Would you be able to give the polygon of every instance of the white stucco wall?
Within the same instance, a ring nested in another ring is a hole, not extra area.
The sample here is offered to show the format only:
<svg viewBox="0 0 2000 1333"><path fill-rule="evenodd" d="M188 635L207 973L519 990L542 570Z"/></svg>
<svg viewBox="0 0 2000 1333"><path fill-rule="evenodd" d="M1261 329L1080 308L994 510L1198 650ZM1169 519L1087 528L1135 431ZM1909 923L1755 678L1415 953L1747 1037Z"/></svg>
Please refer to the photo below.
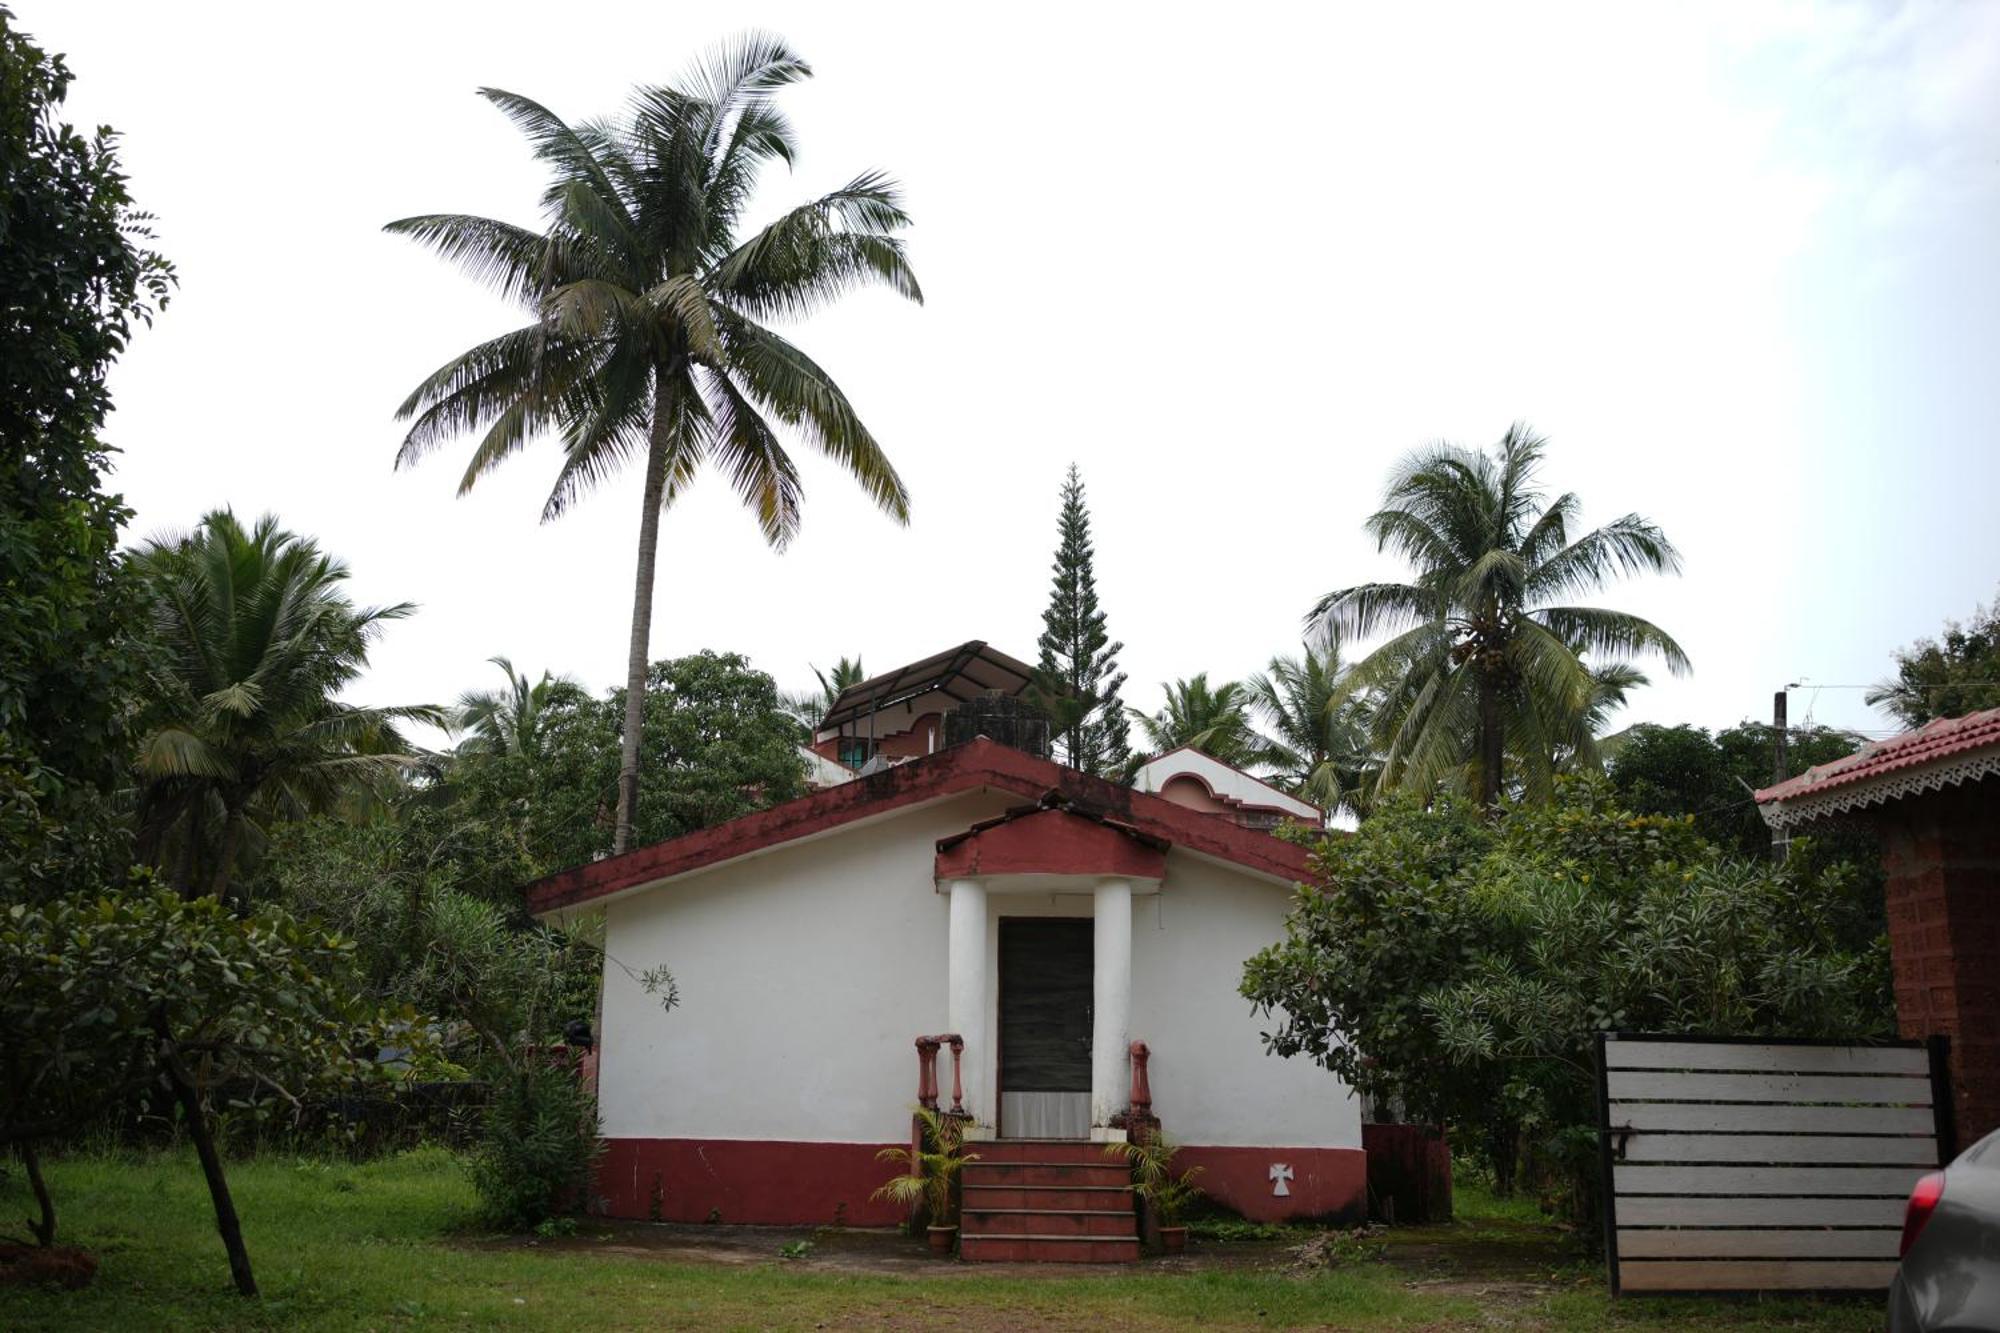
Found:
<svg viewBox="0 0 2000 1333"><path fill-rule="evenodd" d="M1268 1025L1238 992L1245 960L1281 938L1291 890L1176 850L1171 852L1161 893L1134 899L1132 1039L1148 1043L1154 1108L1171 1136L1188 1143L1219 1146L1361 1147L1359 1102L1338 1078L1306 1059L1266 1055L1259 1035Z"/></svg>
<svg viewBox="0 0 2000 1333"><path fill-rule="evenodd" d="M944 1030L947 901L933 889L935 840L1001 811L1018 798L972 794L726 866L607 905L606 952L635 972L663 963L675 974L682 1000L669 1014L617 965L606 968L599 1094L607 1137L697 1138L888 1142L905 1133L916 1090L915 1036Z"/></svg>
<svg viewBox="0 0 2000 1333"><path fill-rule="evenodd" d="M914 1037L947 1029L948 900L933 884L935 841L1017 803L1016 798L975 793L717 869L608 904L606 950L635 972L664 962L677 975L682 1004L669 1015L618 966L606 969L599 1099L607 1137L886 1142L900 1137L915 1093ZM1237 992L1243 961L1281 936L1290 890L1181 851L1172 851L1161 892L1134 896L1130 1036L1149 1043L1155 1108L1173 1136L1192 1145L1360 1147L1359 1107L1339 1081L1307 1060L1267 1057L1258 1034L1264 1025ZM1092 916L1090 882L1029 893L992 891L987 900L985 1032L967 1034L968 1087L981 1121L991 1124L998 1020L998 923L1003 916ZM950 1099L949 1053L938 1060L942 1092Z"/></svg>

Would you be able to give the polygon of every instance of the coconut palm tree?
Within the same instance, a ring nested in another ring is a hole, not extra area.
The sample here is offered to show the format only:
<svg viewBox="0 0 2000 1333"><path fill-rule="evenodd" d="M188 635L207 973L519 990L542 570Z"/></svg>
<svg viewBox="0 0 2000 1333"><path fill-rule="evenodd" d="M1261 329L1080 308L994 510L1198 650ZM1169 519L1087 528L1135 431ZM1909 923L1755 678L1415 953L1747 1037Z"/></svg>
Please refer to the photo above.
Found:
<svg viewBox="0 0 2000 1333"><path fill-rule="evenodd" d="M382 625L410 614L411 605L359 608L343 592L347 567L266 516L247 529L225 509L207 514L193 534L153 540L134 555L133 564L150 597L154 648L148 664L150 698L137 760L140 855L155 866L174 861L173 880L184 894L225 896L247 843L268 820L326 810L358 789L385 782L419 758L396 729L398 721L442 722L442 711L428 707L360 707L334 697L359 675Z"/></svg>
<svg viewBox="0 0 2000 1333"><path fill-rule="evenodd" d="M1265 757L1293 794L1329 813L1345 808L1358 815L1366 813L1369 792L1380 770L1370 749L1370 699L1346 691L1339 639L1335 637L1318 646L1305 644L1299 657L1273 656L1267 672L1254 674L1246 683L1253 703L1274 734Z"/></svg>
<svg viewBox="0 0 2000 1333"><path fill-rule="evenodd" d="M1230 681L1211 687L1205 672L1191 677L1163 684L1167 699L1159 712L1149 715L1135 708L1129 710L1146 742L1149 758L1182 747L1194 748L1218 760L1243 769L1266 762L1270 744L1254 730L1249 712L1253 697L1240 682Z"/></svg>
<svg viewBox="0 0 2000 1333"><path fill-rule="evenodd" d="M872 171L782 215L748 239L737 236L761 169L772 161L790 164L796 148L792 127L772 101L778 91L811 75L810 66L775 37L753 34L713 53L676 86L637 88L622 118L570 124L529 98L491 88L481 91L524 132L550 173L539 230L465 214L431 214L392 222L387 230L417 239L528 311L528 322L454 358L419 384L397 411L411 424L398 456L401 467L462 433L478 436L459 493L541 433L554 431L564 452L543 516L551 520L630 461L644 461L614 851L628 848L635 805L660 516L707 464L726 475L772 545L781 549L798 530L803 481L777 430L786 427L851 474L885 513L907 522L908 498L903 482L832 377L764 321L807 315L855 286L877 282L914 301L922 297L897 234L909 223L894 182Z"/></svg>
<svg viewBox="0 0 2000 1333"><path fill-rule="evenodd" d="M811 667L821 687L817 693L806 691L780 695L780 707L803 726L808 733L813 732L844 690L866 679L861 656L850 659L842 655L830 673Z"/></svg>
<svg viewBox="0 0 2000 1333"><path fill-rule="evenodd" d="M487 659L505 674L508 684L504 690L467 691L461 695L452 718L452 728L466 737L457 744L458 752L503 755L533 755L539 751L547 704L561 688L576 688L573 680L544 671L540 680L531 684L527 675L516 671L509 657L499 656Z"/></svg>
<svg viewBox="0 0 2000 1333"><path fill-rule="evenodd" d="M1507 758L1514 758L1516 783L1532 797L1547 793L1560 747L1577 737L1599 685L1582 657L1654 653L1677 675L1690 665L1670 635L1637 615L1549 601L1594 592L1622 573L1679 572L1679 554L1657 526L1633 513L1571 540L1581 502L1569 492L1546 504L1533 483L1545 441L1517 423L1490 453L1440 443L1413 455L1393 476L1383 507L1366 521L1381 550L1397 552L1414 565L1413 582L1360 584L1326 594L1307 617L1313 628L1353 636L1392 634L1349 675L1350 690L1382 689L1373 729L1386 787L1427 790L1464 772L1483 803L1496 806L1507 780Z"/></svg>

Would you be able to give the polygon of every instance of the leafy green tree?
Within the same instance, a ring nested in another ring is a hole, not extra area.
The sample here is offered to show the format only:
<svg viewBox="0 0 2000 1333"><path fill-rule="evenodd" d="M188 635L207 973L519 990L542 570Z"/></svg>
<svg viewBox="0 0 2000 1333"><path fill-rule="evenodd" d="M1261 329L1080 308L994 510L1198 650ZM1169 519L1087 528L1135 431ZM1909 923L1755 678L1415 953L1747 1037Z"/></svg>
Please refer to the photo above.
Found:
<svg viewBox="0 0 2000 1333"><path fill-rule="evenodd" d="M110 452L98 435L111 404L106 375L135 328L166 303L174 279L170 264L148 248L147 214L135 210L117 159L115 135L107 128L83 135L59 118L73 76L62 59L39 50L0 6L0 589L0 864L0 893L37 896L115 880L129 854L110 794L118 789L131 750L128 720L140 680L128 640L141 625L137 602L119 569L118 533L130 510L102 489Z"/></svg>
<svg viewBox="0 0 2000 1333"><path fill-rule="evenodd" d="M1637 724L1624 734L1607 771L1619 800L1638 814L1689 815L1702 837L1748 860L1768 855L1772 835L1755 808L1752 792L1772 784L1773 730L1768 724L1745 723L1714 734L1693 725ZM1788 729L1788 773L1795 776L1814 766L1849 755L1862 741L1854 734L1831 728L1801 726ZM1853 846L1863 864L1877 860L1873 833L1865 833Z"/></svg>
<svg viewBox="0 0 2000 1333"><path fill-rule="evenodd" d="M515 755L533 755L541 747L543 724L551 701L563 687L575 683L545 671L540 680L531 684L525 673L518 673L508 657L496 656L488 660L502 671L508 682L505 690L468 691L462 694L451 723L465 738L458 743L460 753L478 752Z"/></svg>
<svg viewBox="0 0 2000 1333"><path fill-rule="evenodd" d="M246 848L246 829L327 808L357 786L392 779L414 758L395 726L401 720L441 721L440 711L426 706L364 707L343 703L335 695L359 676L380 626L409 614L410 605L357 608L342 590L348 567L265 516L248 530L227 510L210 513L194 534L151 542L133 557L150 601L155 652L149 665L150 697L138 756L140 853L149 863L168 868L182 894L226 894Z"/></svg>
<svg viewBox="0 0 2000 1333"><path fill-rule="evenodd" d="M1768 724L1744 723L1712 735L1700 727L1639 724L1626 732L1608 769L1611 786L1621 804L1637 813L1688 816L1701 837L1729 853L1751 861L1770 856L1771 833L1758 812L1751 793L1772 783L1773 729ZM1789 842L1787 856L1798 872L1843 888L1820 905L1827 923L1848 948L1862 949L1886 929L1883 869L1876 835L1868 826L1835 824ZM1789 776L1849 755L1862 742L1854 735L1830 727L1790 727L1787 747Z"/></svg>
<svg viewBox="0 0 2000 1333"><path fill-rule="evenodd" d="M820 687L818 692L789 693L780 695L780 706L800 724L809 738L815 732L842 692L866 679L861 656L850 659L842 655L830 673L812 666Z"/></svg>
<svg viewBox="0 0 2000 1333"><path fill-rule="evenodd" d="M1252 675L1246 684L1254 704L1275 736L1265 757L1290 792L1330 813L1344 808L1358 815L1365 814L1380 770L1370 749L1369 698L1345 691L1339 639L1335 636L1322 647L1305 644L1299 657L1272 657L1268 672Z"/></svg>
<svg viewBox="0 0 2000 1333"><path fill-rule="evenodd" d="M555 870L586 863L609 850L621 699L594 697L574 683L557 680L536 704L532 746L464 748L436 762L424 781L400 792L376 817L355 826L319 819L283 832L259 883L302 912L338 913L337 903L367 885L390 884L415 909L444 888L466 893L521 921L521 885ZM640 836L647 842L673 837L804 793L804 765L797 751L795 725L779 705L774 683L739 655L708 652L655 663L649 676L647 768L642 786Z"/></svg>
<svg viewBox="0 0 2000 1333"><path fill-rule="evenodd" d="M644 458L634 611L630 638L613 847L623 852L638 831L644 702L660 515L708 463L727 475L772 545L783 547L799 527L803 483L773 424L789 427L850 473L885 512L906 522L909 501L903 482L831 376L762 321L807 315L856 285L878 282L915 301L922 296L897 234L909 223L894 183L874 172L783 214L747 240L737 237L762 167L794 158L795 138L773 95L812 73L806 62L773 37L754 34L714 53L676 87L638 87L623 118L570 124L529 98L495 89L481 91L526 134L551 174L540 231L478 216L436 213L392 222L387 230L415 238L528 310L532 320L451 360L419 385L397 411L412 422L397 461L408 465L452 436L479 434L460 492L542 432L555 431L565 454L543 514L552 519L631 459Z"/></svg>
<svg viewBox="0 0 2000 1333"><path fill-rule="evenodd" d="M1930 721L2000 707L2000 599L1990 607L1978 606L1966 622L1950 621L1937 639L1922 639L1895 654L1896 675L1873 686L1866 696L1867 702L1888 712L1907 728L1915 729Z"/></svg>
<svg viewBox="0 0 2000 1333"><path fill-rule="evenodd" d="M1270 753L1268 742L1256 732L1250 716L1253 697L1242 683L1231 681L1211 687L1205 672L1162 685L1166 696L1164 706L1152 715L1129 709L1153 756L1181 747L1192 748L1235 767L1247 768L1265 763Z"/></svg>
<svg viewBox="0 0 2000 1333"><path fill-rule="evenodd" d="M1842 927L1840 905L1850 899L1847 869L1737 859L1703 841L1686 818L1636 814L1619 805L1602 779L1564 782L1553 805L1507 806L1496 821L1477 820L1448 799L1427 810L1406 802L1378 812L1353 836L1324 846L1288 920L1285 941L1249 960L1243 992L1278 1024L1265 1038L1277 1054L1308 1054L1368 1094L1400 1096L1415 1114L1478 1129L1505 1180L1524 1137L1529 1164L1552 1182L1573 1218L1589 1219L1597 1165L1592 1040L1602 1030L1867 1038L1893 1026L1885 943L1879 935L1858 941Z"/></svg>
<svg viewBox="0 0 2000 1333"><path fill-rule="evenodd" d="M805 766L797 750L796 735L779 705L773 680L739 655L706 651L653 664L647 680L645 769L656 776L642 784L635 828L643 843L664 840L805 794ZM623 700L614 694L611 707L622 710Z"/></svg>
<svg viewBox="0 0 2000 1333"><path fill-rule="evenodd" d="M1617 574L1679 571L1679 555L1657 526L1633 513L1571 540L1581 502L1569 492L1546 504L1534 483L1545 442L1517 423L1490 454L1441 443L1415 454L1393 475L1384 504L1366 523L1380 550L1397 552L1415 567L1414 582L1362 584L1326 594L1309 616L1319 628L1353 636L1391 633L1350 675L1354 689L1380 688L1385 697L1375 712L1375 745L1383 757L1385 787L1422 792L1460 780L1491 809L1511 783L1535 799L1547 800L1560 755L1581 745L1600 684L1582 657L1654 652L1677 674L1689 669L1685 654L1670 636L1641 617L1602 608L1550 604L1548 599L1596 591Z"/></svg>
<svg viewBox="0 0 2000 1333"><path fill-rule="evenodd" d="M163 892L93 900L81 895L11 908L0 921L0 1143L22 1152L42 1213L35 1227L41 1244L52 1244L57 1218L35 1158L34 1146L128 1096L167 1089L196 1148L237 1288L246 1297L258 1291L210 1121L225 1102L233 1115L276 1115L297 1107L307 1095L388 1078L373 1054L389 1041L411 1049L424 1035L408 1013L391 1013L369 1002L351 975L352 944L269 907L243 918L212 897L188 902Z"/></svg>
<svg viewBox="0 0 2000 1333"><path fill-rule="evenodd" d="M1033 694L1036 702L1050 714L1058 758L1070 767L1096 775L1121 772L1130 764L1129 729L1120 691L1127 678L1116 666L1122 644L1109 641L1105 614L1099 606L1094 573L1094 553L1084 487L1077 467L1072 463L1064 486L1050 599L1044 613Z"/></svg>
<svg viewBox="0 0 2000 1333"><path fill-rule="evenodd" d="M1496 1078L1446 1070L1442 1040L1423 1010L1425 994L1458 979L1477 944L1462 881L1491 849L1496 835L1462 800L1445 793L1427 806L1409 795L1391 795L1377 805L1355 834L1314 842L1310 876L1299 886L1282 941L1247 961L1242 993L1277 1022L1264 1039L1275 1055L1308 1057L1378 1104L1397 1106L1410 1121L1461 1126L1479 1133L1489 1149L1511 1129L1498 1107ZM1496 1162L1512 1167L1504 1153L1493 1153Z"/></svg>

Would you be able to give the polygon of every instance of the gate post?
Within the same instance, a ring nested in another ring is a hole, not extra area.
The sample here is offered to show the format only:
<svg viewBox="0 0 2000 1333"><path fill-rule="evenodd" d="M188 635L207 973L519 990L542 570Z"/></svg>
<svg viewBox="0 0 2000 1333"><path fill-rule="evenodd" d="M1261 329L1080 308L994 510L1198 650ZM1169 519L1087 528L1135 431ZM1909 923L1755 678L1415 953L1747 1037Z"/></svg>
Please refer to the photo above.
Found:
<svg viewBox="0 0 2000 1333"><path fill-rule="evenodd" d="M1617 1245L1616 1199L1606 1048L1607 1037L1614 1035L1600 1030L1595 1036L1596 1072L1600 1152L1601 1204L1607 1271L1611 1294L1615 1299L1620 1293Z"/></svg>

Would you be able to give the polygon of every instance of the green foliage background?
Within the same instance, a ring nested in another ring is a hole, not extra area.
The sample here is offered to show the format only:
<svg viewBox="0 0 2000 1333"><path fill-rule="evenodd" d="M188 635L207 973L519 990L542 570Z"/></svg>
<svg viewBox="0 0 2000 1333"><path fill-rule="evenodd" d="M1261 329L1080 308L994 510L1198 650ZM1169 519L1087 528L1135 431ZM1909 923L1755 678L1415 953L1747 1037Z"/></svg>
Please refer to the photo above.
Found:
<svg viewBox="0 0 2000 1333"><path fill-rule="evenodd" d="M1595 1206L1594 1037L1600 1030L1867 1038L1893 1031L1886 945L1875 922L1855 909L1852 868L1801 856L1781 867L1735 857L1703 839L1688 818L1636 814L1599 781L1568 781L1550 805L1511 807L1490 823L1455 801L1382 807L1352 837L1331 839L1315 854L1315 875L1299 894L1283 941L1248 961L1241 990L1274 1022L1265 1039L1275 1054L1312 1057L1366 1096L1399 1104L1408 1118L1451 1125L1509 1189L1522 1165L1569 1216L1587 1220Z"/></svg>
<svg viewBox="0 0 2000 1333"><path fill-rule="evenodd" d="M109 451L98 436L110 405L105 376L134 329L167 301L173 269L148 247L147 217L132 205L110 131L81 134L59 118L72 78L62 59L38 49L0 7L0 887L13 894L48 895L76 881L100 884L122 864L126 839L109 800L129 756L128 717L138 675L124 644L137 625L138 604L120 569L116 541L129 510L102 487Z"/></svg>

